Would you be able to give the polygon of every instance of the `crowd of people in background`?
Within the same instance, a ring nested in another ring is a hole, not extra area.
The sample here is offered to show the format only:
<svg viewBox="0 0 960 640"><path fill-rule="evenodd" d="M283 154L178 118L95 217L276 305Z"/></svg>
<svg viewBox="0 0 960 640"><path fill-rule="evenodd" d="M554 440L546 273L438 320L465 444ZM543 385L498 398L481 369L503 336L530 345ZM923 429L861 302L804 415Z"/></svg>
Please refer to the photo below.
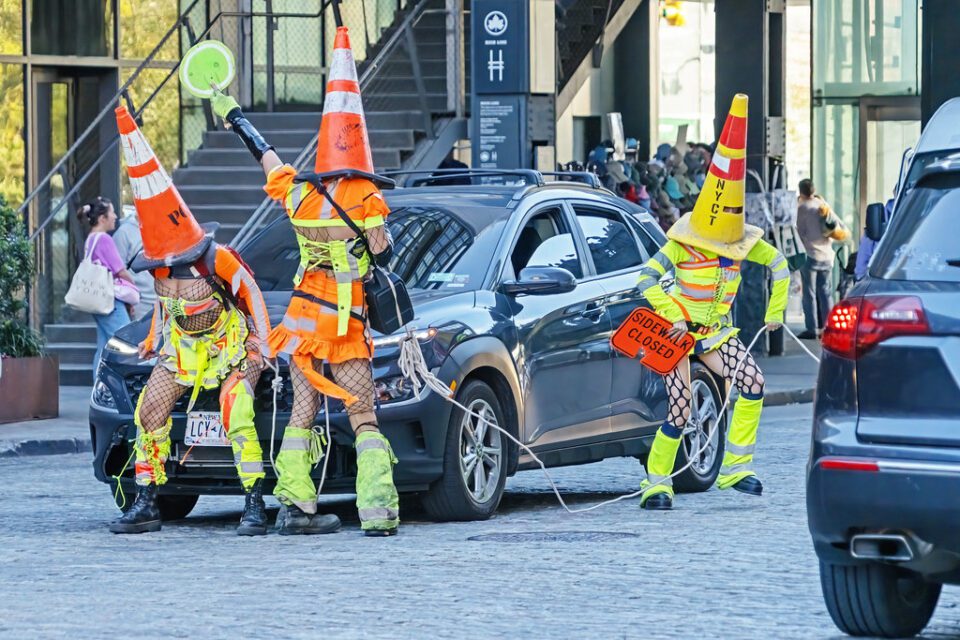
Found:
<svg viewBox="0 0 960 640"><path fill-rule="evenodd" d="M666 231L684 213L691 211L704 182L713 154L713 146L701 143L685 143L679 147L661 143L652 158L645 160L638 157L639 142L634 138L627 138L625 146L625 160L615 160L613 142L606 141L595 148L590 154L585 165L575 161L568 163L563 168L569 171L589 171L595 173L607 188L628 200L644 207L656 216L661 227Z"/></svg>

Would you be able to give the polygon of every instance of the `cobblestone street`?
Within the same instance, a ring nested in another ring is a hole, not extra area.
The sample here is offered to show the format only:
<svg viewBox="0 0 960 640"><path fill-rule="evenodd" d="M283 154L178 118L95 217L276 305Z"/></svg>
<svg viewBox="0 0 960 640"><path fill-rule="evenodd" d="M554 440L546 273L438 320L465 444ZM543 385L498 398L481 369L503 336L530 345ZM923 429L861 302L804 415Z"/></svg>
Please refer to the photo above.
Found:
<svg viewBox="0 0 960 640"><path fill-rule="evenodd" d="M732 492L681 495L672 513L641 513L637 501L624 502L584 515L568 516L557 506L542 474L531 470L512 479L498 516L489 522L434 524L407 518L397 539L361 538L349 501L334 507L346 524L341 534L309 538L239 538L233 534L241 503L238 497L204 497L188 520L165 525L161 534L114 537L105 526L115 515L106 487L94 481L87 453L0 460L0 574L0 638L261 638L371 637L730 638L840 638L822 604L816 563L806 527L803 478L808 449L810 405L768 409L760 434L758 464L768 494L759 500ZM636 489L641 469L634 460L621 459L554 471L560 488L579 506ZM955 637L960 631L957 589L947 587L925 638Z"/></svg>

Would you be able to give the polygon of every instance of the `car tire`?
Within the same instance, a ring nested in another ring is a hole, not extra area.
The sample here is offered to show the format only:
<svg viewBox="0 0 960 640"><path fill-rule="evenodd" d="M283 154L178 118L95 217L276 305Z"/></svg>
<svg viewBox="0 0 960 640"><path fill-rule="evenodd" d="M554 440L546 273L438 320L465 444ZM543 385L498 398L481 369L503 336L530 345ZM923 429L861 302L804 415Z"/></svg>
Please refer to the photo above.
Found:
<svg viewBox="0 0 960 640"><path fill-rule="evenodd" d="M162 521L171 521L186 518L192 511L199 499L199 495L160 495L157 499L157 503L161 516ZM123 495L114 494L117 505L124 513L131 507L136 497L135 493L126 492L121 489Z"/></svg>
<svg viewBox="0 0 960 640"><path fill-rule="evenodd" d="M837 627L845 633L854 636L869 636L893 638L914 636L924 629L932 616L940 595L942 585L925 581L919 574L895 566L875 563L858 565L839 565L820 561L820 574L823 597L830 615Z"/></svg>
<svg viewBox="0 0 960 640"><path fill-rule="evenodd" d="M683 439L676 459L675 472L688 464L691 455L701 448L708 433L711 422L716 425L711 443L698 457L697 461L675 477L673 481L673 488L679 493L695 493L707 491L715 483L721 467L725 447L727 415L718 424L716 419L719 415L723 400L721 391L712 372L700 362L691 362L691 387L693 406L690 419L684 430Z"/></svg>
<svg viewBox="0 0 960 640"><path fill-rule="evenodd" d="M485 426L480 433L480 420L455 407L451 414L448 425L444 453L443 476L422 496L421 503L428 516L436 521L471 521L488 519L496 510L502 497L506 480L508 441L505 436L494 429ZM461 387L456 397L459 403L482 415L491 416L495 424L505 427L507 422L499 400L490 386L479 380L473 380ZM483 441L478 459L476 452L476 440L478 432ZM478 472L477 464L482 465Z"/></svg>

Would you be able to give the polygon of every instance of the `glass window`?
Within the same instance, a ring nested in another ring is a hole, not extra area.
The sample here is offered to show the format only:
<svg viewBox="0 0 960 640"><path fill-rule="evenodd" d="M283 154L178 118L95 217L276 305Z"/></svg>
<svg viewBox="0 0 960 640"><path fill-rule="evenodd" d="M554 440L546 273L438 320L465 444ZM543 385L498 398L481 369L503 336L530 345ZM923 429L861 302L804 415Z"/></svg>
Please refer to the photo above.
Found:
<svg viewBox="0 0 960 640"><path fill-rule="evenodd" d="M561 210L551 209L536 214L526 222L514 246L511 256L511 263L515 276L519 277L522 270L527 267L555 267L567 269L578 279L583 278L583 272L571 233L565 233Z"/></svg>
<svg viewBox="0 0 960 640"><path fill-rule="evenodd" d="M22 30L22 0L0 0L0 54L19 55L23 53Z"/></svg>
<svg viewBox="0 0 960 640"><path fill-rule="evenodd" d="M960 282L960 241L956 233L960 208L960 174L945 174L927 179L906 195L891 223L883 242L879 246L873 260L871 274L877 277L894 280L914 280L948 282Z"/></svg>
<svg viewBox="0 0 960 640"><path fill-rule="evenodd" d="M914 95L919 93L918 50L918 0L817 0L813 5L813 23L814 97L842 97L866 95Z"/></svg>
<svg viewBox="0 0 960 640"><path fill-rule="evenodd" d="M531 267L554 267L563 268L569 271L578 279L582 278L582 272L571 233L564 233L548 238L538 245L526 266Z"/></svg>
<svg viewBox="0 0 960 640"><path fill-rule="evenodd" d="M615 214L576 208L577 219L582 229L598 275L619 271L642 264L643 258L632 234L624 222L618 218Z"/></svg>
<svg viewBox="0 0 960 640"><path fill-rule="evenodd" d="M32 54L93 56L104 57L112 55L113 35L112 3L108 0L31 0L31 50ZM156 3L144 2L139 4L147 5Z"/></svg>
<svg viewBox="0 0 960 640"><path fill-rule="evenodd" d="M845 101L815 101L813 111L813 138L811 147L813 151L813 181L817 190L841 218L849 229L861 229L858 211L859 187L859 165L860 133L859 102Z"/></svg>
<svg viewBox="0 0 960 640"><path fill-rule="evenodd" d="M23 131L24 121L23 67L19 65L0 64L0 95L4 96L0 108L0 166L5 167L0 177L0 193L12 206L19 206L24 199L25 169L25 155Z"/></svg>

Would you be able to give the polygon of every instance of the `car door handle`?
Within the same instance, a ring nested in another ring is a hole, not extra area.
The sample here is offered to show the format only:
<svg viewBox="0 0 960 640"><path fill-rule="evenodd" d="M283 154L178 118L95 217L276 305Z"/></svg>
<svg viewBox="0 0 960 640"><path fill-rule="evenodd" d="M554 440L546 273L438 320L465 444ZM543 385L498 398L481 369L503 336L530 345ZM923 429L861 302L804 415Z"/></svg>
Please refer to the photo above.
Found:
<svg viewBox="0 0 960 640"><path fill-rule="evenodd" d="M586 304L584 310L579 313L580 317L595 320L599 319L605 311L606 306L599 302L591 302Z"/></svg>

